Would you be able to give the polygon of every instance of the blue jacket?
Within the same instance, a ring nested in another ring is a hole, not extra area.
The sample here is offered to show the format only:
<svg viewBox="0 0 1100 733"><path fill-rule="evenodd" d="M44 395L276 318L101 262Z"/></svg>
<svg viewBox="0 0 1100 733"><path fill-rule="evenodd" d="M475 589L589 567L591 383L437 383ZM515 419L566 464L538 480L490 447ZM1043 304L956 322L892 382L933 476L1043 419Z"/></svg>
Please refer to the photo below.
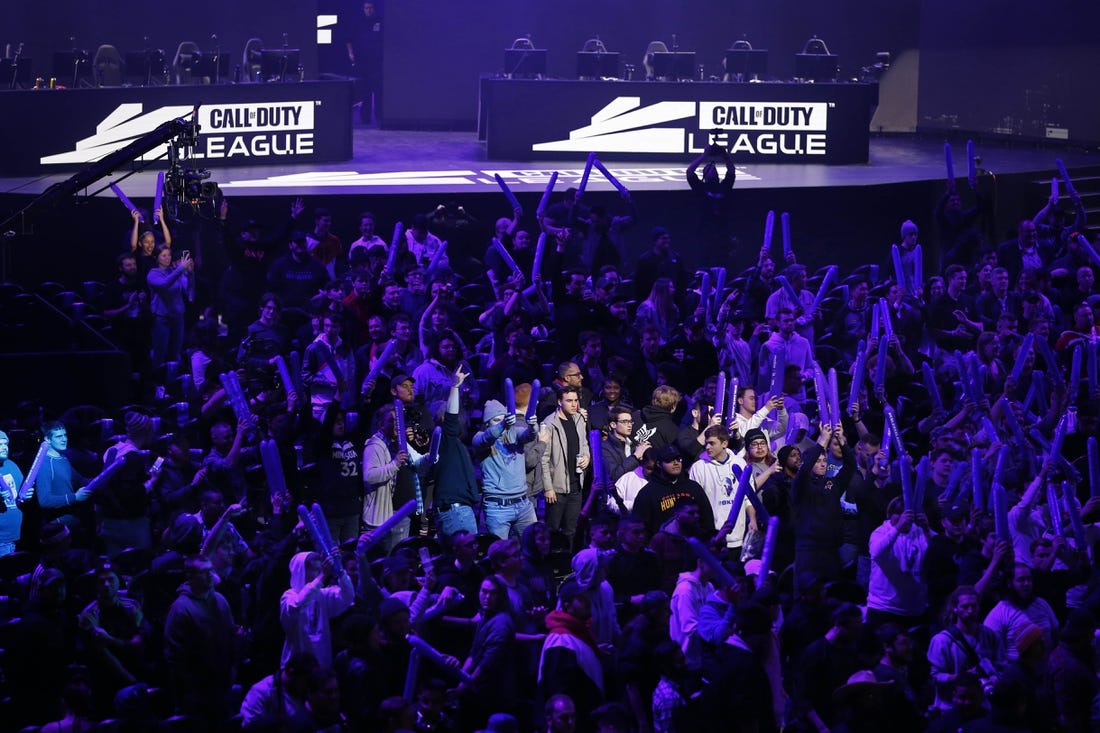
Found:
<svg viewBox="0 0 1100 733"><path fill-rule="evenodd" d="M473 448L480 453L487 453L480 463L484 494L505 496L509 498L526 494L526 471L524 455L526 445L537 438L537 432L529 426L522 426L518 424L507 430L502 421L474 435Z"/></svg>

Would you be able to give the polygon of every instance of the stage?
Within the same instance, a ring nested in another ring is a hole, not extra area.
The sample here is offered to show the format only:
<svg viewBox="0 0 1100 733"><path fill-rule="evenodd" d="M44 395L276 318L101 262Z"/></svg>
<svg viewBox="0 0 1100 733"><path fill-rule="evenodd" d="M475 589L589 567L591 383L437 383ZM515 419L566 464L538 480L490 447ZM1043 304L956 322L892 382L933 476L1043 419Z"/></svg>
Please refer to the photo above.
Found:
<svg viewBox="0 0 1100 733"><path fill-rule="evenodd" d="M353 158L345 162L219 167L214 160L202 161L228 197L340 196L422 194L461 196L499 191L493 175L500 174L516 194L540 194L551 172L559 172L557 191L577 183L584 164L560 161L488 161L485 146L474 132L443 132L383 130L358 126L353 129ZM871 137L868 164L843 165L737 162L737 190L863 187L943 180L944 174L943 139L891 135ZM1070 169L1097 165L1097 156L1086 152L979 140L976 145L982 168L996 176L1025 174L1039 181L1055 174L1055 158L1062 158ZM600 156L611 172L635 191L688 191L683 164L650 164L618 160L614 154ZM68 175L56 174L47 176L0 178L0 193L35 196ZM123 187L131 197L153 197L157 167L151 167L129 176ZM965 140L955 140L955 169L965 176ZM587 187L590 192L613 191L611 185L595 174ZM121 169L111 180L117 180L130 171ZM99 195L111 196L110 189Z"/></svg>

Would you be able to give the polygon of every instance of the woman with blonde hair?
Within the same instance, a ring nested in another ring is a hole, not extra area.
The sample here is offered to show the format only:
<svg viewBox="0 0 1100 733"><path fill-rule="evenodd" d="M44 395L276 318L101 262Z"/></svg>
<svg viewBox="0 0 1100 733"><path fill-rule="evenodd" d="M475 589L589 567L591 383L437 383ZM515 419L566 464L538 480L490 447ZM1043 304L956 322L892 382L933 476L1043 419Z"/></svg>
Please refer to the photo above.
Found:
<svg viewBox="0 0 1100 733"><path fill-rule="evenodd" d="M639 332L647 326L652 326L658 329L661 335L662 341L667 341L672 334L679 321L679 312L674 300L675 294L675 287L671 279L663 277L655 281L648 296L637 308L634 326Z"/></svg>

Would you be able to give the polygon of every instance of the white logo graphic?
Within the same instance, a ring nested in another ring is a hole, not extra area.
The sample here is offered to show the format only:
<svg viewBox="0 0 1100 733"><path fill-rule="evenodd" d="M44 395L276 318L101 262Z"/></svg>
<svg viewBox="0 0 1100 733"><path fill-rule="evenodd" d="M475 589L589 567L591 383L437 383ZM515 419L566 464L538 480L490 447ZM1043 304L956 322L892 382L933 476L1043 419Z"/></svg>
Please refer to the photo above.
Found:
<svg viewBox="0 0 1100 733"><path fill-rule="evenodd" d="M696 112L696 103L688 101L666 101L640 108L640 97L618 97L592 116L590 125L571 131L568 140L533 144L532 150L542 152L625 152L684 153L686 127L650 127L677 120L693 118Z"/></svg>
<svg viewBox="0 0 1100 733"><path fill-rule="evenodd" d="M640 97L616 97L593 116L590 124L571 131L568 139L533 144L531 150L537 152L582 152L664 154L699 153L710 143L722 145L732 152L765 155L822 155L826 153L828 110L833 104L824 102L790 103L749 101L733 102L717 102L665 101L642 107ZM694 129L658 126L684 119L690 120Z"/></svg>
<svg viewBox="0 0 1100 733"><path fill-rule="evenodd" d="M825 131L827 127L827 103L704 102L699 105L698 127L705 130L717 129L738 131L745 130L780 130Z"/></svg>
<svg viewBox="0 0 1100 733"><path fill-rule="evenodd" d="M336 25L338 21L338 16L333 14L322 14L317 16L317 45L332 45L332 32L331 27Z"/></svg>
<svg viewBox="0 0 1100 733"><path fill-rule="evenodd" d="M260 132L302 130L312 130L314 126L314 106L312 102L298 101L262 104L237 104L211 105L200 107L199 116L200 132L203 134L226 131L239 132Z"/></svg>
<svg viewBox="0 0 1100 733"><path fill-rule="evenodd" d="M308 155L313 153L316 100L260 103L208 105L199 107L200 136L194 158L271 157L290 155ZM187 105L164 106L143 114L143 103L123 103L98 124L94 135L77 141L73 151L41 157L41 165L93 163L148 134L166 122L190 115L194 107ZM166 144L144 153L140 160L153 160L166 156Z"/></svg>
<svg viewBox="0 0 1100 733"><path fill-rule="evenodd" d="M639 428L635 434L634 439L636 443L640 443L648 441L656 432L656 427L650 427L643 423L643 425Z"/></svg>
<svg viewBox="0 0 1100 733"><path fill-rule="evenodd" d="M57 164L77 164L93 162L126 146L138 138L151 132L165 122L185 116L192 111L192 107L184 105L162 107L148 113L142 114L143 107L142 103L125 103L120 105L96 126L96 134L76 142L73 151L42 157L39 162L44 165ZM166 145L143 154L141 160L152 160L163 156L167 149Z"/></svg>

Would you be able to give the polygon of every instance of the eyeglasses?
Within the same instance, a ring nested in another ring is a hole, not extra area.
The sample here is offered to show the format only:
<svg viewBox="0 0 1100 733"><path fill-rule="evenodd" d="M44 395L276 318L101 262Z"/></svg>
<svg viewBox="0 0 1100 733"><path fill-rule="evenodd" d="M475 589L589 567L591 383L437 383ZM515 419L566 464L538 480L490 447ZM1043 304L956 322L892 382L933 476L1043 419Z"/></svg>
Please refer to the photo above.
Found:
<svg viewBox="0 0 1100 733"><path fill-rule="evenodd" d="M617 422L627 424L633 424L633 421L634 422L632 418L622 418L618 420L617 421Z"/></svg>
<svg viewBox="0 0 1100 733"><path fill-rule="evenodd" d="M682 463L682 457L676 457L674 458L666 459L661 462L668 463Z"/></svg>
<svg viewBox="0 0 1100 733"><path fill-rule="evenodd" d="M762 447L766 447L768 444L768 442L763 440L755 440L748 444L750 448Z"/></svg>
<svg viewBox="0 0 1100 733"><path fill-rule="evenodd" d="M564 377L573 377L582 376L582 372L573 372L571 373L567 373L562 376Z"/></svg>

